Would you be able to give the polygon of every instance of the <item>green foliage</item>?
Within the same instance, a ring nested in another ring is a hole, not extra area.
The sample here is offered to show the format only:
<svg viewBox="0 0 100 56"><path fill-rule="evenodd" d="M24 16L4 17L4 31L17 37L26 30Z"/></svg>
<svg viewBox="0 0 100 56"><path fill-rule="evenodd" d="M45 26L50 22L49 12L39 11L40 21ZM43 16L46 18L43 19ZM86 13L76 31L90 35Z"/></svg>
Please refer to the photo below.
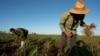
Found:
<svg viewBox="0 0 100 56"><path fill-rule="evenodd" d="M34 34L36 35L32 34L29 34L28 36L28 40L27 38L26 43L23 49L21 50L23 51L19 50L14 52L14 53L19 52L25 53L24 54L24 56L26 55L27 56L50 56L48 55L55 56L57 53L58 55L59 56L59 52L57 52L58 50L56 47L59 47L57 46L55 47L55 44L60 44L60 42L61 38L60 40L61 36L59 35L46 35ZM92 52L94 56L100 56L100 36L93 36L93 40L92 38L87 38L84 36L78 36L77 40L81 40L85 41L88 46L88 49ZM10 34L11 33L1 32L0 33L0 41L5 41L14 40L15 38L15 36ZM65 48L68 49L68 47Z"/></svg>
<svg viewBox="0 0 100 56"><path fill-rule="evenodd" d="M15 36L14 36L9 33L4 32L0 31L0 40L4 41L13 40L15 39Z"/></svg>

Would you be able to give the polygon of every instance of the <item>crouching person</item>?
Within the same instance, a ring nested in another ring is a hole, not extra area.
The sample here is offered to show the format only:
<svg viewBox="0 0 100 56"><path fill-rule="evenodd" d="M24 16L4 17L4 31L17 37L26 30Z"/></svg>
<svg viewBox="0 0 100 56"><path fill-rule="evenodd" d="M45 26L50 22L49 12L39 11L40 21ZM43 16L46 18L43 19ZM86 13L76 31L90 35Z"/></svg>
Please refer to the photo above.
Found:
<svg viewBox="0 0 100 56"><path fill-rule="evenodd" d="M29 31L23 28L19 28L13 29L15 28L10 28L10 32L15 35L16 35L16 37L15 42L20 41L21 49L23 47L27 38L28 32Z"/></svg>
<svg viewBox="0 0 100 56"><path fill-rule="evenodd" d="M84 41L80 40L79 39L76 43L76 46L73 46L68 56L93 56L92 52L88 49L87 48L87 47Z"/></svg>

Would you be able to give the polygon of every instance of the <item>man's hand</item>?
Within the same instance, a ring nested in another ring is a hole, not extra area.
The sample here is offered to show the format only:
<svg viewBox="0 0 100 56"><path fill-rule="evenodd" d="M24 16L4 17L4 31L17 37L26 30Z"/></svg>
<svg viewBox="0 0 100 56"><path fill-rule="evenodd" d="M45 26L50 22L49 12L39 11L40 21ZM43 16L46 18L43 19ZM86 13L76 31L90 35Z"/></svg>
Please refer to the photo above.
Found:
<svg viewBox="0 0 100 56"><path fill-rule="evenodd" d="M88 28L90 26L86 24L85 24L82 26Z"/></svg>
<svg viewBox="0 0 100 56"><path fill-rule="evenodd" d="M24 37L20 36L19 35L19 40L22 41L23 39L22 38Z"/></svg>
<svg viewBox="0 0 100 56"><path fill-rule="evenodd" d="M64 32L65 35L69 37L73 36L72 35L72 33L68 32Z"/></svg>
<svg viewBox="0 0 100 56"><path fill-rule="evenodd" d="M23 39L19 36L17 38L16 36L15 42L19 42Z"/></svg>
<svg viewBox="0 0 100 56"><path fill-rule="evenodd" d="M17 36L14 42L17 42L18 40Z"/></svg>

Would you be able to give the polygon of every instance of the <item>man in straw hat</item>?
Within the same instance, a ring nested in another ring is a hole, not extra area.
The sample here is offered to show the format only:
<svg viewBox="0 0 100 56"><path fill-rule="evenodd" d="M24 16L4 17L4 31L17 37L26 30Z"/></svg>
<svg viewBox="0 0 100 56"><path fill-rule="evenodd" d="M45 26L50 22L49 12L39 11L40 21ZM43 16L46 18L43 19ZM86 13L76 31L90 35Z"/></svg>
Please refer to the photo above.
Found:
<svg viewBox="0 0 100 56"><path fill-rule="evenodd" d="M60 26L61 32L62 30L61 43L61 50L63 50L63 52L66 45L67 37L70 37L70 46L71 48L76 45L75 42L76 44L76 40L77 34L76 34L78 26L81 25L79 26L86 27L87 26L83 20L84 20L85 14L89 13L89 9L85 8L84 2L82 0L78 0L75 4L74 8L70 9L69 12L65 12L62 16L59 24Z"/></svg>

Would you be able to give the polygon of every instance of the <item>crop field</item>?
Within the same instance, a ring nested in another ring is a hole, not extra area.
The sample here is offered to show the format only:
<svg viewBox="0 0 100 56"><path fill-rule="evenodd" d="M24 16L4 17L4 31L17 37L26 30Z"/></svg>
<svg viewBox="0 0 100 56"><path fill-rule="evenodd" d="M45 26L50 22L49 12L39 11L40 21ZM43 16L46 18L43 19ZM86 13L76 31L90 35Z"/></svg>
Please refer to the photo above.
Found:
<svg viewBox="0 0 100 56"><path fill-rule="evenodd" d="M28 39L27 39L25 44L23 48L19 48L20 46L20 41L16 42L14 42L15 36L11 35L10 33L0 32L0 56L62 56L60 54L62 53L59 51L60 45L61 47L60 40L61 40L60 37L61 39L60 35L49 35L35 34L30 34L28 35ZM78 36L77 40L82 40L86 43L88 47L87 47L93 54L93 56L100 56L100 36L93 36L93 38L89 38L84 36ZM65 51L66 52L66 51L69 47L70 42L69 44L68 42L68 46L67 44ZM63 56L67 56L67 53L65 53L65 55Z"/></svg>

